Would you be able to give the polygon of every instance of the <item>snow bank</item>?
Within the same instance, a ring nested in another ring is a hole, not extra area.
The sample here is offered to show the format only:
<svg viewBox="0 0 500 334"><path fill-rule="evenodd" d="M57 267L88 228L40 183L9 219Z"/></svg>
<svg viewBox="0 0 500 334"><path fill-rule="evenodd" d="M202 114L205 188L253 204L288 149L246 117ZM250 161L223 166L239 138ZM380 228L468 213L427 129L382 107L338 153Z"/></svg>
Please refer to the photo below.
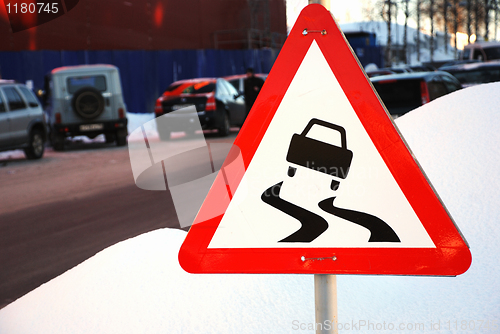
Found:
<svg viewBox="0 0 500 334"><path fill-rule="evenodd" d="M500 168L499 129L500 82L468 88L438 99L398 119L396 123L470 245L473 258L472 266L466 273L457 277L338 276L339 325L342 333L495 333L499 331L500 297L498 287L500 271L496 258L500 251L499 199L500 179L495 175ZM193 275L185 273L177 263L177 251L185 235L183 231L162 229L122 242L107 249L0 310L0 333L219 333L314 333L313 279L312 275Z"/></svg>
<svg viewBox="0 0 500 334"><path fill-rule="evenodd" d="M192 275L183 271L178 264L177 253L186 233L180 230L162 229L117 244L101 252L73 269L45 284L0 311L0 333L73 333L91 334L104 333L250 333L275 332L272 328L291 328L291 319L309 319L314 316L313 291L313 276L231 275Z"/></svg>

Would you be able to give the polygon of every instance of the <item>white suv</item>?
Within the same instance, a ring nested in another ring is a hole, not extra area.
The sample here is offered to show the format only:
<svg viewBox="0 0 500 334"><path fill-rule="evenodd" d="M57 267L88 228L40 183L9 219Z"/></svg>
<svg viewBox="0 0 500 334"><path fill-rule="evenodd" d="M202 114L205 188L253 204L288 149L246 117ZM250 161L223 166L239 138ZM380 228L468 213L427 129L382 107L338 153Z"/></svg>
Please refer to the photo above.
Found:
<svg viewBox="0 0 500 334"><path fill-rule="evenodd" d="M110 143L115 141L118 146L126 145L127 129L126 106L124 102L118 68L111 65L82 65L57 68L53 70L46 76L43 99L45 109L49 118L50 136L51 144L55 150L63 150L65 138L83 135L93 139L100 134L105 134L106 142Z"/></svg>
<svg viewBox="0 0 500 334"><path fill-rule="evenodd" d="M35 96L25 85L6 80L0 80L0 151L19 149L23 149L26 157L29 159L38 159L42 157L44 152L44 145L47 137L46 126L43 110L39 102Z"/></svg>

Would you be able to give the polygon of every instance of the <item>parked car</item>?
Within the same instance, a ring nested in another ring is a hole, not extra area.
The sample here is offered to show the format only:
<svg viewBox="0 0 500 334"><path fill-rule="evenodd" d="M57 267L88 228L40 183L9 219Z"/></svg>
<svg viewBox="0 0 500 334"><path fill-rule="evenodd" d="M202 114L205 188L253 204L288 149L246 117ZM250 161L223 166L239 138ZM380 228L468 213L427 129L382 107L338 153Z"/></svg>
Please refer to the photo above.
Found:
<svg viewBox="0 0 500 334"><path fill-rule="evenodd" d="M403 73L414 72L408 67L389 67L387 68L382 68L379 70L387 70L391 71L395 73Z"/></svg>
<svg viewBox="0 0 500 334"><path fill-rule="evenodd" d="M464 64L471 63L477 63L482 61L475 59L466 59L464 60L455 60L447 62L441 66L440 65L439 70L442 70L442 68L454 65Z"/></svg>
<svg viewBox="0 0 500 334"><path fill-rule="evenodd" d="M235 75L224 77L225 81L226 80L237 89L237 91L243 94L244 92L244 81L246 77L246 74L243 74L239 75ZM255 76L260 78L264 80L265 81L268 75L269 74L256 73Z"/></svg>
<svg viewBox="0 0 500 334"><path fill-rule="evenodd" d="M460 82L454 77L446 72L435 71L433 72L420 72L401 74L397 74L371 78L372 84L391 115L398 117L416 108L437 98L462 88Z"/></svg>
<svg viewBox="0 0 500 334"><path fill-rule="evenodd" d="M434 67L426 65L414 65L409 67L412 72L424 72L435 71L436 69Z"/></svg>
<svg viewBox="0 0 500 334"><path fill-rule="evenodd" d="M396 72L390 70L384 69L382 70L378 69L380 70L368 71L366 72L368 77L370 78L379 76L383 76L387 75L396 74Z"/></svg>
<svg viewBox="0 0 500 334"><path fill-rule="evenodd" d="M465 46L463 51L462 51L460 59L464 60L471 59L476 59L482 61L487 61L496 59L500 59L500 42L478 42L470 44Z"/></svg>
<svg viewBox="0 0 500 334"><path fill-rule="evenodd" d="M27 159L38 159L42 157L44 153L45 142L47 138L46 124L43 110L40 103L30 89L24 85L10 80L0 80L0 150L3 151L17 149L23 149Z"/></svg>
<svg viewBox="0 0 500 334"><path fill-rule="evenodd" d="M493 61L489 62L484 62L465 64L442 67L441 70L447 72L451 74L460 81L463 86L470 86L485 83L495 82L500 81L500 61Z"/></svg>
<svg viewBox="0 0 500 334"><path fill-rule="evenodd" d="M246 113L244 97L227 81L221 78L200 78L196 79L184 80L172 83L163 95L156 100L155 113L156 117L171 113L171 112L188 106L195 105L201 125L203 129L217 129L220 136L227 136L230 132L231 125L240 126L244 123L246 117ZM182 131L190 132L194 129L191 125L191 117L187 115L184 118L181 114L171 115L169 122L170 126L167 128L158 126L158 131L161 139L166 140L170 138L171 132Z"/></svg>
<svg viewBox="0 0 500 334"><path fill-rule="evenodd" d="M126 145L127 129L126 106L123 99L120 77L118 68L111 65L81 65L56 68L45 77L45 90L42 96L47 114L50 131L50 140L54 150L63 150L66 137L84 136L94 138L101 134L105 135L106 142L110 143L115 141L118 146Z"/></svg>

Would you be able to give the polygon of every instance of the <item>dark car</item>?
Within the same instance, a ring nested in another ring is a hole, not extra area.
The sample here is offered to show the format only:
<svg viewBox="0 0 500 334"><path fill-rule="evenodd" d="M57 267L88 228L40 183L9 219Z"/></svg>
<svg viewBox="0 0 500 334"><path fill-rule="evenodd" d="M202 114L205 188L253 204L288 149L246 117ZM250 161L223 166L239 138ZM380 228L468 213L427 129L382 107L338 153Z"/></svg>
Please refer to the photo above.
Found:
<svg viewBox="0 0 500 334"><path fill-rule="evenodd" d="M396 72L390 70L385 69L381 70L367 71L366 73L369 78L380 76L390 75L392 74L396 74Z"/></svg>
<svg viewBox="0 0 500 334"><path fill-rule="evenodd" d="M464 60L455 60L447 62L438 68L441 70L446 67L451 66L463 64L474 63L482 62L480 60L474 59L468 59Z"/></svg>
<svg viewBox="0 0 500 334"><path fill-rule="evenodd" d="M382 68L379 70L388 70L398 74L400 73L404 73L413 72L409 67L389 67L387 68Z"/></svg>
<svg viewBox="0 0 500 334"><path fill-rule="evenodd" d="M484 62L449 66L440 68L443 71L445 71L451 74L460 81L463 86L470 86L485 83L495 82L500 81L500 61L493 61L489 62Z"/></svg>
<svg viewBox="0 0 500 334"><path fill-rule="evenodd" d="M437 98L462 88L460 83L455 77L445 72L435 71L433 72L419 72L403 74L397 74L371 78L372 83L377 92L391 115L398 117L416 108Z"/></svg>
<svg viewBox="0 0 500 334"><path fill-rule="evenodd" d="M435 71L436 69L434 67L426 65L414 65L409 67L412 72L424 72Z"/></svg>
<svg viewBox="0 0 500 334"><path fill-rule="evenodd" d="M244 97L227 81L221 78L200 78L180 81L172 83L163 95L157 99L155 110L156 117L158 117L186 107L194 105L196 108L202 129L217 129L220 136L227 136L230 132L231 125L240 126L244 123L246 116L246 111ZM170 118L168 128L163 127L157 127L161 140L166 140L170 138L171 132L183 131L188 133L197 128L191 126L191 116L182 117L179 113Z"/></svg>

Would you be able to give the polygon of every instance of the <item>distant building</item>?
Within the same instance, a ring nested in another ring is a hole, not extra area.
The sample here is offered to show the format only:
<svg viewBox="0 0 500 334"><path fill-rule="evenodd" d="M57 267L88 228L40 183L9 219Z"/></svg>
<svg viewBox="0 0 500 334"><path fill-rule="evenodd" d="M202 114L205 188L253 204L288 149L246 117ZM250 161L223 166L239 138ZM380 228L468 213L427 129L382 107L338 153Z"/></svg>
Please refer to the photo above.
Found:
<svg viewBox="0 0 500 334"><path fill-rule="evenodd" d="M391 27L392 50L393 60L393 64L399 64L404 63L405 58L411 63L417 63L417 51L416 44L418 34L416 29L411 27L407 27L407 42L406 57L404 54L404 26L399 24L393 23ZM387 23L380 21L367 21L363 22L358 22L341 24L341 28L346 36L358 33L370 33L375 34L376 38L375 44L385 49L387 41ZM454 50L450 43L450 35L447 35L446 41L448 52L445 52L445 37L443 32L436 31L434 38L434 50L433 61L450 60L454 59ZM420 62L430 62L430 51L431 39L429 34L422 31L420 33Z"/></svg>

